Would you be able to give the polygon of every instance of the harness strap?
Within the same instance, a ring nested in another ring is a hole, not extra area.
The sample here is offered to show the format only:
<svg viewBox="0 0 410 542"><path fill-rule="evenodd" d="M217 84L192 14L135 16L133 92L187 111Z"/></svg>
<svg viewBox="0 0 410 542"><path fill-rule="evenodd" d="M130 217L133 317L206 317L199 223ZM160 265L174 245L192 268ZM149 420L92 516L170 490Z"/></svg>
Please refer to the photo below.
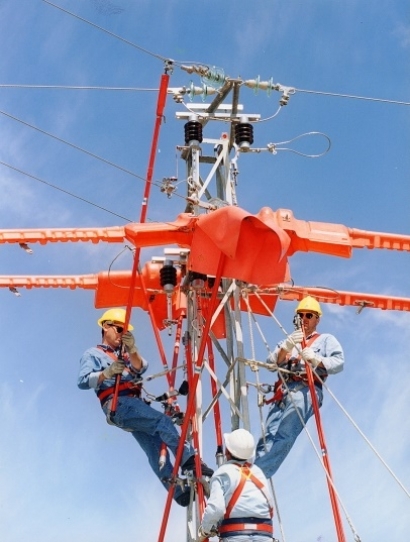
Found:
<svg viewBox="0 0 410 542"><path fill-rule="evenodd" d="M224 517L227 518L229 517L232 511L232 510L240 496L242 492L244 486L247 480L246 476L243 472L241 466L240 468L240 476L241 474L240 480L232 495L230 500L227 506L226 511Z"/></svg>
<svg viewBox="0 0 410 542"><path fill-rule="evenodd" d="M141 390L142 386L129 381L118 384L118 394L121 396L135 396L139 398L141 395ZM110 396L114 394L115 389L115 385L106 388L101 390L97 392L97 395L100 400L102 406ZM118 361L118 357L116 355L113 351L106 350L98 345L97 347L110 357L114 362ZM125 371L130 371L126 366Z"/></svg>
<svg viewBox="0 0 410 542"><path fill-rule="evenodd" d="M141 393L141 385L136 385L131 382L119 383L118 391L119 395L126 395L140 397ZM102 406L108 398L114 393L115 386L111 386L97 392L97 394Z"/></svg>
<svg viewBox="0 0 410 542"><path fill-rule="evenodd" d="M278 378L274 385L273 396L270 400L265 400L265 404L270 404L276 402L280 403L282 401L285 392L281 378ZM303 376L295 375L289 375L285 376L285 381L299 382L299 381L307 383L307 378ZM318 332L313 335L306 342L306 347L310 347L312 344L320 335ZM322 389L322 384L313 374L315 385ZM301 356L299 355L296 359L300 360ZM291 361L288 359L288 363Z"/></svg>
<svg viewBox="0 0 410 542"><path fill-rule="evenodd" d="M256 531L266 533L272 536L273 534L273 528L272 524L268 524L249 522L245 522L243 523L239 522L237 523L233 523L219 526L219 535L222 535L228 533L232 536L236 530L239 534L251 534Z"/></svg>
<svg viewBox="0 0 410 542"><path fill-rule="evenodd" d="M228 519L241 494L245 485L246 481L250 480L261 492L265 498L268 504L269 508L270 517L273 518L273 509L271 505L268 497L264 489L264 485L250 470L250 465L248 462L243 464L234 464L239 468L240 474L240 480L232 495L230 500L226 508L224 519Z"/></svg>

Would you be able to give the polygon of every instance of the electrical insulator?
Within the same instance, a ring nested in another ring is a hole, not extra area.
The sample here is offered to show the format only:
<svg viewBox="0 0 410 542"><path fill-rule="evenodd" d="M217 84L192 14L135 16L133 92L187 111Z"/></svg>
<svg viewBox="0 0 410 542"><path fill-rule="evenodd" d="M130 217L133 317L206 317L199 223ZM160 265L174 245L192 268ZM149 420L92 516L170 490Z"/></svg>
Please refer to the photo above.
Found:
<svg viewBox="0 0 410 542"><path fill-rule="evenodd" d="M201 80L204 84L209 86L215 89L219 89L223 85L225 81L225 77L224 70L221 68L213 66L212 68L208 68L204 74L201 78Z"/></svg>
<svg viewBox="0 0 410 542"><path fill-rule="evenodd" d="M245 122L241 122L235 125L235 143L242 149L250 147L254 140L253 137L253 126L249 123Z"/></svg>
<svg viewBox="0 0 410 542"><path fill-rule="evenodd" d="M166 293L172 293L177 283L177 271L173 264L172 260L165 260L164 265L160 270L160 283Z"/></svg>
<svg viewBox="0 0 410 542"><path fill-rule="evenodd" d="M207 275L192 271L190 273L190 282L193 288L198 289L203 289L205 285L205 281L207 280Z"/></svg>
<svg viewBox="0 0 410 542"><path fill-rule="evenodd" d="M202 142L203 138L202 133L202 124L198 121L194 120L190 120L184 125L185 137L185 143L188 145L198 145Z"/></svg>
<svg viewBox="0 0 410 542"><path fill-rule="evenodd" d="M215 455L216 459L216 463L218 467L222 466L224 463L224 456L223 449L221 445L219 445L218 444L216 453Z"/></svg>
<svg viewBox="0 0 410 542"><path fill-rule="evenodd" d="M172 260L165 260L163 267L160 270L160 283L164 290L166 294L167 298L167 321L165 322L168 327L168 332L171 336L171 324L175 321L173 320L172 303L172 295L175 287L177 283L177 271L173 264Z"/></svg>

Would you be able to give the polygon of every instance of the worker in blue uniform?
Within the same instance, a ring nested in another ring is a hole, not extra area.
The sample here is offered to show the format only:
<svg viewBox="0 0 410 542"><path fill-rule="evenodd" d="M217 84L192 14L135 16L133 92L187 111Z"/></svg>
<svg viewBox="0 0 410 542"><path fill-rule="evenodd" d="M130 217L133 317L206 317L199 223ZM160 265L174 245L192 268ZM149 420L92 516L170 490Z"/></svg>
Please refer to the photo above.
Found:
<svg viewBox="0 0 410 542"><path fill-rule="evenodd" d="M344 355L341 345L335 337L328 333L318 333L316 329L319 323L322 312L320 305L315 298L308 296L301 300L296 309L296 318L300 319L301 325L283 341L279 343L266 362L287 370L277 381L274 387L273 401L266 420L266 435L259 440L256 450L256 458L255 462L264 472L268 478L274 475L290 451L298 436L313 413L312 400L308 384L305 364L309 363L314 370L314 386L319 408L322 404L323 398L322 383L329 374L335 374L342 371L344 363Z"/></svg>
<svg viewBox="0 0 410 542"><path fill-rule="evenodd" d="M253 436L246 429L237 429L230 433L224 434L226 463L216 470L210 481L210 494L199 529L197 540L201 542L211 536L217 535L225 542L267 542L272 541L273 529L272 521L273 513L273 504L267 480L261 469L251 462L255 451L255 442Z"/></svg>
<svg viewBox="0 0 410 542"><path fill-rule="evenodd" d="M150 466L165 488L169 489L173 466L170 460L168 448L176 455L180 437L170 417L152 407L141 398L141 378L149 365L138 352L132 332L133 326L128 324L128 331L124 334L125 310L120 308L114 308L106 311L97 322L102 329L102 340L100 344L85 351L81 359L77 385L81 389L93 389L98 397L108 422L132 434L147 456ZM182 472L192 471L195 477L195 451L189 443L185 441L181 463ZM177 484L175 488L174 499L182 506L188 506L190 499L190 489ZM121 375L118 390L118 401L114 414L111 409L117 375ZM164 465L159 462L162 443L168 446ZM202 462L202 476L211 477L214 471Z"/></svg>

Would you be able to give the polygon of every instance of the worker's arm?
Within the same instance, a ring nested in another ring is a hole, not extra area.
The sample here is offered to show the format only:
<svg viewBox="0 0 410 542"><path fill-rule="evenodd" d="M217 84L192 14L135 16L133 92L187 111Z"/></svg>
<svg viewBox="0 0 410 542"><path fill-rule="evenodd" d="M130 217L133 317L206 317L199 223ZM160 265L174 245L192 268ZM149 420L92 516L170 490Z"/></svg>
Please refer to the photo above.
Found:
<svg viewBox="0 0 410 542"><path fill-rule="evenodd" d="M129 361L132 367L136 372L141 373L145 371L147 367L147 363L138 352L133 334L128 330L122 337L122 342L125 348L129 355Z"/></svg>
<svg viewBox="0 0 410 542"><path fill-rule="evenodd" d="M326 370L327 374L335 374L343 370L344 362L344 355L343 350L340 344L334 336L330 334L321 334L310 347L305 348L302 352L302 358L311 363L315 367L322 367Z"/></svg>
<svg viewBox="0 0 410 542"><path fill-rule="evenodd" d="M222 478L216 471L211 480L210 495L204 513L201 524L202 532L209 534L217 529L219 522L223 519L226 508L224 494L222 484Z"/></svg>
<svg viewBox="0 0 410 542"><path fill-rule="evenodd" d="M293 348L300 345L303 339L303 332L301 329L297 329L286 338L286 339L279 343L274 352L268 357L267 361L271 363L275 363L279 365L283 364L287 359L289 353L292 352Z"/></svg>
<svg viewBox="0 0 410 542"><path fill-rule="evenodd" d="M99 349L94 347L87 350L83 355L80 361L80 367L77 384L80 389L98 389L105 380L114 380L117 374L121 374L125 368L125 363L121 361L112 361L111 358Z"/></svg>

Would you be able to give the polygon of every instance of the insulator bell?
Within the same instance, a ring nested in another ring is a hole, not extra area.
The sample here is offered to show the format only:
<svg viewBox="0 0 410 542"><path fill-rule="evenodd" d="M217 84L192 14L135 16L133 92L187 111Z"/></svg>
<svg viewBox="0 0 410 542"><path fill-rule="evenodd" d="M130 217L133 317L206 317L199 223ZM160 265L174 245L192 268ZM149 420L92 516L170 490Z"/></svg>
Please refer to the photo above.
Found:
<svg viewBox="0 0 410 542"><path fill-rule="evenodd" d="M188 145L197 144L201 143L203 139L202 130L202 124L198 121L190 120L184 125L185 137L185 143Z"/></svg>
<svg viewBox="0 0 410 542"><path fill-rule="evenodd" d="M202 274L194 271L190 271L189 277L189 281L191 284L193 288L197 288L200 289L204 288L205 284L206 279L207 281L207 276L206 274Z"/></svg>
<svg viewBox="0 0 410 542"><path fill-rule="evenodd" d="M173 266L173 262L169 260L166 260L163 267L160 270L160 283L166 292L172 292L177 283L177 269Z"/></svg>
<svg viewBox="0 0 410 542"><path fill-rule="evenodd" d="M241 148L251 147L249 146L254 142L253 136L253 126L249 123L241 122L235 125L235 143Z"/></svg>

